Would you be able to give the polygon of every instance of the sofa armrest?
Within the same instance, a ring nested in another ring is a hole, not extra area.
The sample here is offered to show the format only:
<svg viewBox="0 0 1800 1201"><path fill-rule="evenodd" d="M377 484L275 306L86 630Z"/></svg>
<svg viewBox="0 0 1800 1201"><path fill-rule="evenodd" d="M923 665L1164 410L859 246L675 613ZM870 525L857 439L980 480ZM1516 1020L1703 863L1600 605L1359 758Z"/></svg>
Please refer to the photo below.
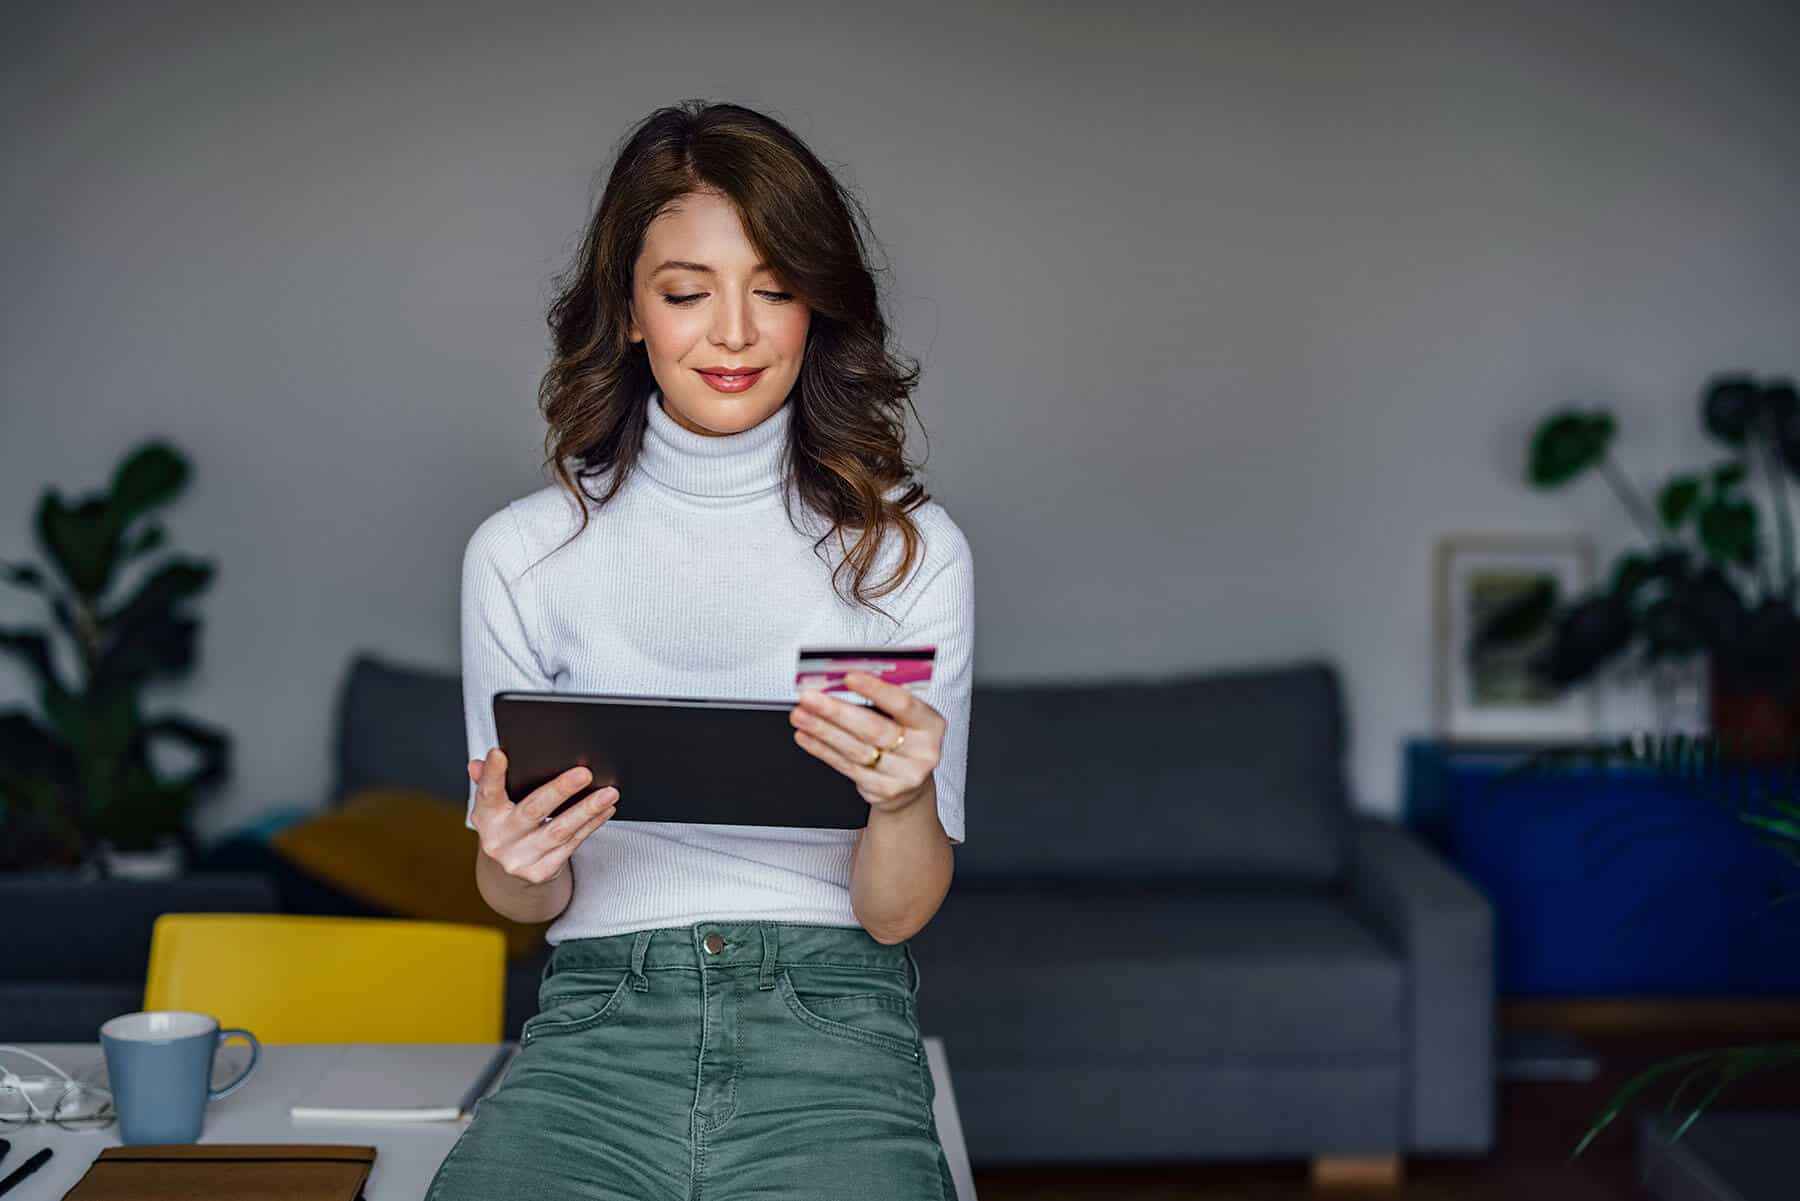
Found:
<svg viewBox="0 0 1800 1201"><path fill-rule="evenodd" d="M1403 1118L1412 1150L1484 1152L1492 1148L1494 1132L1494 944L1492 908L1486 897L1418 838L1395 825L1367 820L1357 823L1347 887L1348 902L1361 920L1399 951L1405 962L1407 984L1406 1039L1410 1051L1409 1093Z"/></svg>

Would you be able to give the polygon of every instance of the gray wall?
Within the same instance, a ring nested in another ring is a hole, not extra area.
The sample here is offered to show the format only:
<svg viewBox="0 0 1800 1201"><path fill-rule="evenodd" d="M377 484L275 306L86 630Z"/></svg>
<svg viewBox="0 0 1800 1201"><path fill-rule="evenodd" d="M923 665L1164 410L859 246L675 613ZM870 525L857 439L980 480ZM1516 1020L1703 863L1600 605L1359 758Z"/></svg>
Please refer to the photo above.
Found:
<svg viewBox="0 0 1800 1201"><path fill-rule="evenodd" d="M698 94L781 114L862 193L891 260L897 330L927 369L917 404L932 436L926 478L968 534L978 559L978 675L991 679L1172 671L1327 653L1347 671L1358 804L1382 812L1397 804L1398 738L1430 725L1428 576L1432 540L1444 530L1591 531L1609 554L1631 531L1597 482L1567 496L1533 495L1519 481L1525 435L1541 411L1570 399L1615 403L1623 412L1623 458L1645 482L1698 455L1691 396L1711 369L1800 370L1800 37L1791 4L1352 5L1315 1L1249 5L510 5L460 13L440 4L344 6L11 4L0 19L0 97L9 120L0 281L5 307L0 559L35 554L24 520L40 486L92 487L138 437L166 433L194 454L198 478L169 520L177 548L218 556L223 574L204 602L203 666L156 697L239 733L239 778L200 820L214 834L276 807L319 802L327 769L329 701L352 647L454 669L459 554L470 529L503 501L538 487L542 423L533 406L549 283L581 231L607 152L629 123L659 104ZM26 596L6 590L0 621L38 620ZM1634 697L1608 697L1607 722L1630 724ZM8 666L0 702L24 693Z"/></svg>

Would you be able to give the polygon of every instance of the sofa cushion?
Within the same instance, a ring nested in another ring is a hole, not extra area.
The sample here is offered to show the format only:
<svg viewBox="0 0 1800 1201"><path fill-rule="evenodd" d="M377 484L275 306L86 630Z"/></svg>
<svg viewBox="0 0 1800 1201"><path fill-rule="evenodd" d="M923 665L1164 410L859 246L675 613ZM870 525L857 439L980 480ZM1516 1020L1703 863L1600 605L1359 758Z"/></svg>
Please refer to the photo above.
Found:
<svg viewBox="0 0 1800 1201"><path fill-rule="evenodd" d="M972 692L969 741L967 842L957 850L959 877L1042 877L1138 879L1160 877L1324 883L1340 879L1347 863L1351 816L1344 774L1345 733L1337 675L1326 663L1183 676L1151 681L976 686Z"/></svg>
<svg viewBox="0 0 1800 1201"><path fill-rule="evenodd" d="M543 945L548 922L529 924L512 921L495 912L479 892L474 867L479 847L479 836L465 825L463 810L446 804L432 794L404 788L370 788L351 795L335 806L280 831L269 841L275 851L316 878L396 917L495 927L505 936L510 959L535 954Z"/></svg>
<svg viewBox="0 0 1800 1201"><path fill-rule="evenodd" d="M1359 922L1334 889L1220 889L1182 885L1081 887L1034 884L969 886L959 882L930 924L911 941L920 968L918 1010L922 1033L942 1037L954 1062L987 1066L1041 1064L1101 1067L1300 1063L1320 1065L1392 1063L1404 1057L1404 966L1396 952Z"/></svg>
<svg viewBox="0 0 1800 1201"><path fill-rule="evenodd" d="M407 668L361 652L353 659L339 698L335 725L337 772L327 803L333 805L366 788L384 787L414 788L445 798L462 814L468 792L461 682L457 672Z"/></svg>
<svg viewBox="0 0 1800 1201"><path fill-rule="evenodd" d="M1147 1067L1061 1066L1052 1061L1029 1065L993 1067L967 1064L955 1043L946 1043L965 1142L983 1167L1031 1166L1047 1180L1046 1166L1084 1163L1112 1168L1132 1162L1162 1165L1211 1159L1272 1159L1403 1154L1411 1150L1401 1123L1409 1091L1404 1061L1376 1065L1294 1062L1279 1064ZM1153 1188L1121 1191L1121 1195L1247 1199L1322 1196L1396 1198L1403 1193L1313 1192L1295 1182L1304 1174L1288 1167L1288 1181L1272 1172L1252 1172L1253 1178L1271 1181L1267 1190ZM1098 1184L1093 1190L1015 1194L1050 1197L1102 1197L1108 1195Z"/></svg>

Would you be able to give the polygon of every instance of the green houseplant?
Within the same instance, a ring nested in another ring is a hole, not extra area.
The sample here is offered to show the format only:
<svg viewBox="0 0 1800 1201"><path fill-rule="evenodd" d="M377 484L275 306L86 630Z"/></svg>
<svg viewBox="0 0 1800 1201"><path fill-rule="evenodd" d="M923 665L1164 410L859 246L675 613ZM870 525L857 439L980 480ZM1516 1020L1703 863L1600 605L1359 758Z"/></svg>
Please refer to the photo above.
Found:
<svg viewBox="0 0 1800 1201"><path fill-rule="evenodd" d="M66 503L55 488L45 488L36 507L34 532L50 571L22 562L0 563L0 579L44 598L54 628L0 628L0 650L25 667L38 685L39 712L16 707L0 712L0 868L75 867L113 851L143 851L173 842L185 853L194 849L187 816L201 794L223 782L229 767L229 740L224 732L175 714L144 714L142 694L151 682L184 676L194 665L199 622L180 608L209 585L215 570L209 561L175 555L148 570L127 597L111 599L129 565L163 545L166 529L148 518L184 488L190 469L172 445L152 439L125 456L108 487ZM158 770L150 749L154 743L181 744L191 758L190 767L170 775ZM53 653L52 632L59 630L73 650L75 677L67 680Z"/></svg>
<svg viewBox="0 0 1800 1201"><path fill-rule="evenodd" d="M1595 471L1613 488L1648 545L1620 554L1604 584L1560 607L1551 596L1525 597L1513 612L1497 615L1486 637L1510 640L1551 620L1553 631L1532 670L1557 686L1573 684L1635 651L1638 666L1684 661L1703 653L1711 660L1711 725L1751 754L1779 751L1800 739L1800 568L1797 563L1789 476L1800 480L1800 398L1791 379L1757 380L1742 374L1719 374L1706 381L1699 400L1702 426L1729 454L1706 470L1673 475L1647 504L1610 456L1617 424L1610 411L1564 408L1541 421L1531 440L1527 478L1537 489L1556 489ZM1766 483L1776 536L1776 556L1765 553L1761 511L1748 491L1753 475Z"/></svg>

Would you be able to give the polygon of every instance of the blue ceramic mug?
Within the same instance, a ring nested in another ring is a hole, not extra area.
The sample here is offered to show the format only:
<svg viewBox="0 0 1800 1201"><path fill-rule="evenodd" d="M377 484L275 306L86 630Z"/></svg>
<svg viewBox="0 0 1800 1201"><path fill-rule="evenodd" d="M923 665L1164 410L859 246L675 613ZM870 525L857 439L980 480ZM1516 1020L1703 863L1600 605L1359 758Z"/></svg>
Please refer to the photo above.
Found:
<svg viewBox="0 0 1800 1201"><path fill-rule="evenodd" d="M207 1103L229 1095L247 1082L260 1056L260 1043L247 1029L221 1029L216 1017L200 1013L179 1011L145 1011L116 1016L103 1024L100 1033L114 1105L125 1144L198 1142ZM216 1048L232 1036L249 1042L251 1059L237 1078L219 1089L210 1086Z"/></svg>

